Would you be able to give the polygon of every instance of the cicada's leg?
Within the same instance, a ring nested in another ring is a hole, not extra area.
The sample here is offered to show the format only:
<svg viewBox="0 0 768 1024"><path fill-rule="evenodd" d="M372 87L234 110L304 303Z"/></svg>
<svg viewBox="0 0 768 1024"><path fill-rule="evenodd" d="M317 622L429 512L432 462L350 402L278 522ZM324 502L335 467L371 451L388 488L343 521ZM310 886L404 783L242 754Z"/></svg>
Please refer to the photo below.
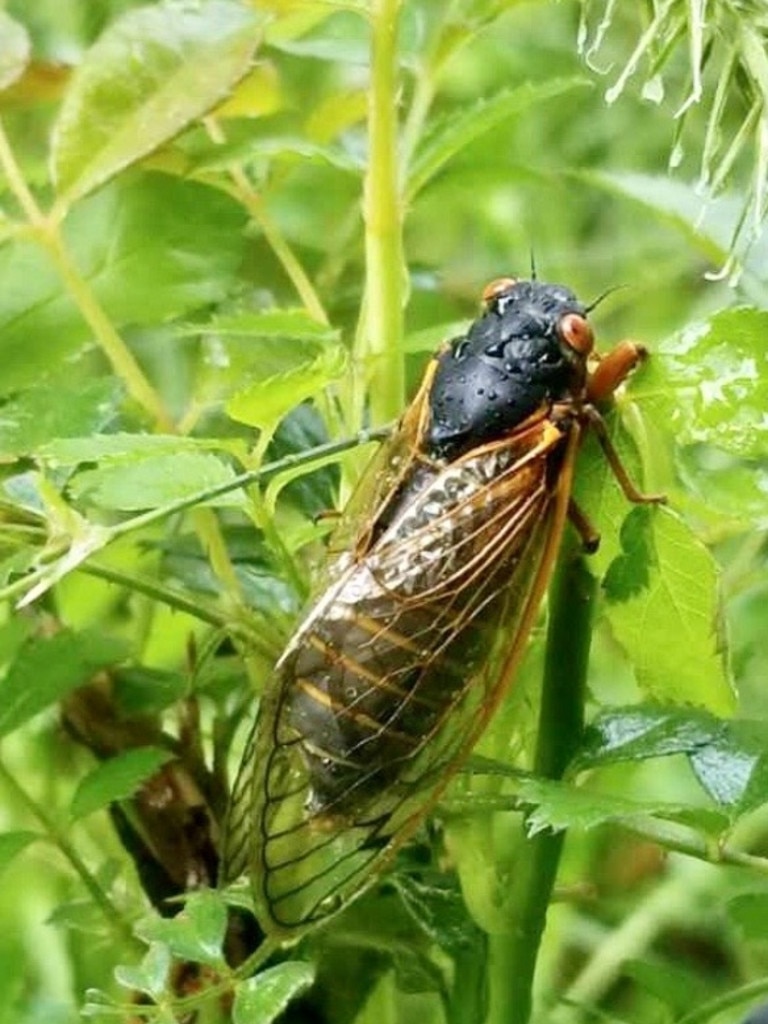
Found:
<svg viewBox="0 0 768 1024"><path fill-rule="evenodd" d="M664 494L646 494L639 491L630 478L609 436L603 419L599 412L593 407L587 407L585 411L590 425L593 429L604 453L607 461L623 493L629 502L640 504L665 504L667 499Z"/></svg>
<svg viewBox="0 0 768 1024"><path fill-rule="evenodd" d="M593 428L611 469L627 500L634 503L666 503L666 496L659 494L645 494L639 491L629 477L614 446L609 437L602 417L594 405L609 398L633 370L647 355L647 351L641 344L627 340L621 342L601 359L587 381L587 399L589 403L585 411L589 422Z"/></svg>
<svg viewBox="0 0 768 1024"><path fill-rule="evenodd" d="M648 355L644 345L628 340L621 342L607 354L601 357L594 370L590 375L587 384L587 401L592 404L599 403L609 398L623 382L634 368Z"/></svg>
<svg viewBox="0 0 768 1024"><path fill-rule="evenodd" d="M600 535L593 525L588 517L571 496L568 503L568 509L567 514L569 519L579 535L583 545L584 551L588 554L592 554L596 552L600 543Z"/></svg>

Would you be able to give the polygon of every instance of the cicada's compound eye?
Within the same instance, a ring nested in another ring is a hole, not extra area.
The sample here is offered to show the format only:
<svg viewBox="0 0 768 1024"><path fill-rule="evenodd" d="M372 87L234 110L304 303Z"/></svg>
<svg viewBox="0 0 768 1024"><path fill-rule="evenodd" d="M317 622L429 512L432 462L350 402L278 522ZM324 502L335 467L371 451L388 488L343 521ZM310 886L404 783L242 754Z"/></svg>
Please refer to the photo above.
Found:
<svg viewBox="0 0 768 1024"><path fill-rule="evenodd" d="M576 313L568 313L561 318L557 325L557 331L561 340L579 355L588 356L592 351L594 344L594 335L591 325L584 316Z"/></svg>
<svg viewBox="0 0 768 1024"><path fill-rule="evenodd" d="M487 308L491 308L503 295L517 284L517 279L510 277L503 277L492 280L484 288L482 294L482 299L483 303Z"/></svg>

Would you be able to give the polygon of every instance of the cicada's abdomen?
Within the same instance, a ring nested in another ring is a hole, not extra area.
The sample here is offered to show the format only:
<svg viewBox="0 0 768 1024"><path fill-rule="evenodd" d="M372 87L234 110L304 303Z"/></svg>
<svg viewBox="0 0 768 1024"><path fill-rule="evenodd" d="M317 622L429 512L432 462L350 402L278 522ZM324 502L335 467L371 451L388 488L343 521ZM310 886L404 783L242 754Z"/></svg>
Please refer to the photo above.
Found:
<svg viewBox="0 0 768 1024"><path fill-rule="evenodd" d="M445 467L420 468L414 481L407 481L384 529L369 554L358 563L312 615L281 662L281 672L288 686L288 722L297 735L310 780L310 811L319 817L356 819L365 809L366 801L388 788L414 784L408 769L447 717L467 695L467 686L483 657L486 626L497 621L494 607L546 500L545 460L530 455L530 438L526 438L529 468L521 467L519 446L499 445ZM432 770L438 771L443 758L436 756ZM515 464L515 474L506 477L505 468Z"/></svg>

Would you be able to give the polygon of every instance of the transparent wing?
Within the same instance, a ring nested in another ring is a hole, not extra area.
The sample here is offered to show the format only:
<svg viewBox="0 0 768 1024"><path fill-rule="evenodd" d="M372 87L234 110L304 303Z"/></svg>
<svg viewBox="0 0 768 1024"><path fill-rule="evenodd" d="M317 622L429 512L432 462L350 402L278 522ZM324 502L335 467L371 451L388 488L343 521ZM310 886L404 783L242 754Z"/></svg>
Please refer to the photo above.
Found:
<svg viewBox="0 0 768 1024"><path fill-rule="evenodd" d="M556 505L551 477L564 453L564 436L554 424L541 417L531 425L448 466L414 466L386 502L370 547L351 561L315 605L277 666L277 675L250 740L234 794L227 845L228 875L250 870L259 917L267 930L289 935L332 914L364 886L416 826L473 745L507 681L510 647L521 646L548 569L542 553L550 548Z"/></svg>

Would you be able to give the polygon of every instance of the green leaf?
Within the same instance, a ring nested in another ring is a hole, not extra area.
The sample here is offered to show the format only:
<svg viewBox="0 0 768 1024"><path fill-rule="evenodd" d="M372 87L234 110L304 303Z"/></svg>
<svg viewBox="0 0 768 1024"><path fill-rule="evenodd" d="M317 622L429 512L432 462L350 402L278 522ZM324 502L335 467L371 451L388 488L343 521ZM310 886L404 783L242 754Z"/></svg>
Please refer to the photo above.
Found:
<svg viewBox="0 0 768 1024"><path fill-rule="evenodd" d="M145 919L136 926L138 936L148 941L165 943L176 958L217 966L222 963L222 944L225 936L227 923L227 911L226 906L219 894L209 889L192 894L187 901L183 910L172 919L155 916Z"/></svg>
<svg viewBox="0 0 768 1024"><path fill-rule="evenodd" d="M285 1009L292 1000L307 990L313 984L315 972L312 964L298 961L288 961L266 970L240 983L236 988L233 1015L234 1024L271 1024Z"/></svg>
<svg viewBox="0 0 768 1024"><path fill-rule="evenodd" d="M702 709L646 704L641 704L605 712L597 716L587 728L578 754L572 766L573 771L596 767L605 764L692 753L711 745L722 735L726 725L722 720Z"/></svg>
<svg viewBox="0 0 768 1024"><path fill-rule="evenodd" d="M164 143L220 102L247 72L261 36L262 19L249 6L230 0L206 0L205 4L183 0L168 0L129 11L113 22L95 45L89 50L71 82L54 129L52 148L52 172L65 201L70 204Z"/></svg>
<svg viewBox="0 0 768 1024"><path fill-rule="evenodd" d="M345 362L345 352L340 346L326 346L311 361L307 361L284 373L255 380L233 396L226 405L228 415L238 421L257 427L267 434L271 434L285 415L303 401L315 395L343 373Z"/></svg>
<svg viewBox="0 0 768 1024"><path fill-rule="evenodd" d="M451 160L463 149L487 132L497 127L509 118L520 113L533 104L556 97L575 88L583 87L589 84L587 80L578 78L566 78L540 83L527 83L513 90L506 89L489 98L480 101L460 111L453 110L443 118L421 144L417 150L408 174L408 196L410 200Z"/></svg>
<svg viewBox="0 0 768 1024"><path fill-rule="evenodd" d="M465 903L457 883L447 884L444 875L416 877L401 873L391 879L407 910L431 939L450 954L456 955L475 946L482 933L467 912Z"/></svg>
<svg viewBox="0 0 768 1024"><path fill-rule="evenodd" d="M147 458L137 462L106 466L93 470L84 471L75 478L70 489L74 498L78 501L108 509L127 511L157 508L196 494L201 490L225 484L235 477L234 470L215 455L195 452L181 452L175 455L161 455ZM233 490L211 500L210 504L229 507L241 507L245 501L242 490Z"/></svg>
<svg viewBox="0 0 768 1024"><path fill-rule="evenodd" d="M737 927L745 939L750 940L764 941L766 920L768 920L768 891L754 891L741 894L727 901L726 908L728 916Z"/></svg>
<svg viewBox="0 0 768 1024"><path fill-rule="evenodd" d="M105 377L101 379L45 381L19 394L0 407L0 460L10 459L29 454L54 438L66 438L83 434L96 433L105 427L114 416L123 394L123 385L116 378Z"/></svg>
<svg viewBox="0 0 768 1024"><path fill-rule="evenodd" d="M0 684L0 738L8 734L77 687L88 682L97 671L123 660L128 652L127 645L100 632L74 632L63 630L50 637L30 639L23 644Z"/></svg>
<svg viewBox="0 0 768 1024"><path fill-rule="evenodd" d="M139 787L173 756L167 751L151 747L143 747L123 752L102 763L81 780L72 798L70 812L73 819L81 818L102 809L111 803L132 796Z"/></svg>
<svg viewBox="0 0 768 1024"><path fill-rule="evenodd" d="M231 287L242 261L244 214L229 197L198 184L148 174L125 184L115 184L78 205L64 224L66 244L79 269L115 326L153 324L222 299ZM91 331L68 294L64 293L58 273L43 248L30 241L16 239L0 248L0 325L1 395L34 383L56 367L54 385L61 380L61 361L94 341Z"/></svg>
<svg viewBox="0 0 768 1024"><path fill-rule="evenodd" d="M633 761L682 753L687 755L697 779L712 798L735 817L768 801L768 723L748 720L723 720L696 708L675 709L650 705L640 705L598 716L586 731L583 744L571 768L575 771L614 762Z"/></svg>
<svg viewBox="0 0 768 1024"><path fill-rule="evenodd" d="M647 695L657 700L700 705L719 712L732 711L734 704L734 695L717 628L719 613L717 567L709 551L680 519L666 508L635 510L624 535L626 549L611 565L606 576L606 613L615 636L625 649L635 668L638 683Z"/></svg>
<svg viewBox="0 0 768 1024"><path fill-rule="evenodd" d="M690 325L681 332L658 345L634 390L634 395L654 422L663 425L681 446L705 442L741 458L758 459L765 455L765 410L768 405L768 351L765 340L768 335L768 312L746 307L720 311L706 321Z"/></svg>
<svg viewBox="0 0 768 1024"><path fill-rule="evenodd" d="M115 969L115 977L119 984L132 991L144 992L155 1000L159 999L164 993L171 965L171 956L169 948L164 943L152 943L139 965L118 965Z"/></svg>
<svg viewBox="0 0 768 1024"><path fill-rule="evenodd" d="M31 45L26 29L6 12L0 9L0 90L4 89L19 79L24 72L29 61L31 50Z"/></svg>
<svg viewBox="0 0 768 1024"><path fill-rule="evenodd" d="M559 831L572 828L588 830L610 822L631 826L656 818L689 824L715 832L721 831L728 821L721 815L687 805L660 801L633 801L620 797L587 791L562 782L540 779L528 779L521 784L519 797L522 802L535 808L526 816L529 837L546 830Z"/></svg>
<svg viewBox="0 0 768 1024"><path fill-rule="evenodd" d="M226 447L227 442L223 440L195 438L176 435L115 433L90 436L58 438L40 448L38 455L44 462L52 467L77 465L86 462L97 462L103 465L120 465L152 458L169 456L181 453L197 453L208 450L220 450Z"/></svg>
<svg viewBox="0 0 768 1024"><path fill-rule="evenodd" d="M292 343L300 340L318 343L334 341L340 336L338 330L313 318L302 308L274 308L257 311L244 311L236 314L218 315L202 324L194 324L182 325L178 330L178 334L210 334L221 337L272 338L291 339Z"/></svg>
<svg viewBox="0 0 768 1024"><path fill-rule="evenodd" d="M671 967L667 964L650 963L646 961L628 960L622 966L622 973L638 982L640 986L654 995L674 1012L676 1017L681 1016L693 1006L697 1006L703 1003L709 991L706 981L690 972Z"/></svg>
<svg viewBox="0 0 768 1024"><path fill-rule="evenodd" d="M403 351L409 354L413 354L426 352L431 354L437 351L444 343L465 333L467 328L467 320L455 320L442 323L407 334L403 343Z"/></svg>
<svg viewBox="0 0 768 1024"><path fill-rule="evenodd" d="M155 714L167 708L184 697L188 692L190 682L184 674L138 665L127 665L116 670L114 674L114 694L121 713L130 716L145 714Z"/></svg>
<svg viewBox="0 0 768 1024"><path fill-rule="evenodd" d="M196 174L225 170L235 161L247 163L258 161L267 161L272 164L282 161L299 164L304 167L314 163L328 166L340 171L359 175L365 167L359 156L351 155L337 146L322 145L299 138L287 136L273 137L255 136L251 133L249 137L223 144L193 160L192 169Z"/></svg>
<svg viewBox="0 0 768 1024"><path fill-rule="evenodd" d="M40 837L36 832L19 830L0 833L0 874L4 871L17 856Z"/></svg>

